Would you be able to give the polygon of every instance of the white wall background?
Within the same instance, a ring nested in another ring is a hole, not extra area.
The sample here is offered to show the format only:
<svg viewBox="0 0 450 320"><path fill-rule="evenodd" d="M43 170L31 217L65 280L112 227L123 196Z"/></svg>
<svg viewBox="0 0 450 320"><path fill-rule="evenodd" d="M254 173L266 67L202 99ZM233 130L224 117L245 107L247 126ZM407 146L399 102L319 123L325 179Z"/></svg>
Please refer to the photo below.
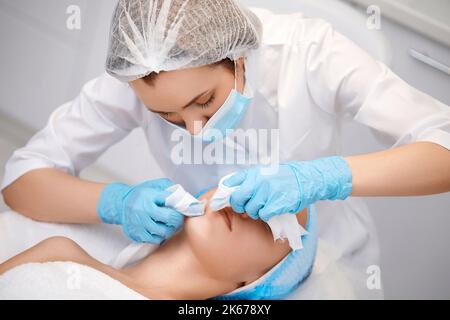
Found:
<svg viewBox="0 0 450 320"><path fill-rule="evenodd" d="M84 82L102 73L106 53L109 22L115 1L107 0L88 1L84 0L0 0L0 84L0 163L2 167L15 146L23 144L30 135L44 125L51 111L64 102L74 98ZM368 199L380 235L382 259L381 267L386 298L450 298L450 252L447 248L450 243L450 194L434 196L407 198L378 198ZM351 18L350 8L335 10L342 4L336 0L313 0L329 10L321 15L335 22L340 30L356 41L359 36L362 45L379 58L390 59L392 68L410 83L450 105L450 81L448 76L433 72L426 66L414 62L406 54L409 47L418 43L431 46L450 59L450 50L411 32L398 25L383 19L382 31L369 31L365 28L364 19ZM124 141L110 149L98 162L98 166L115 177L133 182L160 176L159 172L151 169L151 159L140 131L135 131ZM350 123L346 132L347 149L345 154L351 154L381 150L380 146L367 129ZM282 12L304 9L315 14L317 8L305 7L305 0L244 0L246 4L264 6ZM66 29L67 9L72 4L80 6L82 21L81 30L70 30ZM387 39L386 51L376 46L384 35ZM125 167L122 161L124 153L130 161ZM94 177L87 172L86 176Z"/></svg>

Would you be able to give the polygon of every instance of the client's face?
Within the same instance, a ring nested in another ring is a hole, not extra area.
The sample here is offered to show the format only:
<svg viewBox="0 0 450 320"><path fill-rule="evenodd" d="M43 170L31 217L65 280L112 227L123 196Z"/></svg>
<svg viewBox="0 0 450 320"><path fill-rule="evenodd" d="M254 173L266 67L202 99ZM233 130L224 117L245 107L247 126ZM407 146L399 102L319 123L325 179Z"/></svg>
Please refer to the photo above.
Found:
<svg viewBox="0 0 450 320"><path fill-rule="evenodd" d="M211 210L207 204L204 216L186 219L184 228L190 245L197 258L208 271L218 279L238 283L245 282L249 283L259 278L288 254L291 250L287 241L275 241L268 225L261 220L253 220L235 212L229 207L216 212ZM303 225L306 218L306 211L297 214L298 219ZM214 189L204 194L200 199L210 199L216 190Z"/></svg>

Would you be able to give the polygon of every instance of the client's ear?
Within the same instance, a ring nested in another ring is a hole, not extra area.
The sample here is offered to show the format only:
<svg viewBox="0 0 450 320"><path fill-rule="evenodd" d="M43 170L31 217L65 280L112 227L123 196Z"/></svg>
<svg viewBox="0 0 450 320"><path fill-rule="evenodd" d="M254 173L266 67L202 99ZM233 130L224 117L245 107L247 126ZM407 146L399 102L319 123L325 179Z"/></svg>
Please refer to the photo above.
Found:
<svg viewBox="0 0 450 320"><path fill-rule="evenodd" d="M308 211L306 207L305 209L304 209L296 214L297 220L302 226L302 227L306 228L308 215Z"/></svg>

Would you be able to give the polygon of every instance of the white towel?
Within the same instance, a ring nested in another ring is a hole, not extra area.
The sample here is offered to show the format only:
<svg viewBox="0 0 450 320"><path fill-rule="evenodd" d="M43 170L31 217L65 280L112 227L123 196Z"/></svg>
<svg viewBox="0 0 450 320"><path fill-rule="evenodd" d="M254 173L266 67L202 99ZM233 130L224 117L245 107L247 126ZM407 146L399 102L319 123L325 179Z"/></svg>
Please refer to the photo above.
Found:
<svg viewBox="0 0 450 320"><path fill-rule="evenodd" d="M71 262L47 262L45 263L29 263L18 266L8 271L0 276L0 300L20 300L24 299L35 300L110 300L146 300L147 298L129 288L120 282L97 270L87 266Z"/></svg>

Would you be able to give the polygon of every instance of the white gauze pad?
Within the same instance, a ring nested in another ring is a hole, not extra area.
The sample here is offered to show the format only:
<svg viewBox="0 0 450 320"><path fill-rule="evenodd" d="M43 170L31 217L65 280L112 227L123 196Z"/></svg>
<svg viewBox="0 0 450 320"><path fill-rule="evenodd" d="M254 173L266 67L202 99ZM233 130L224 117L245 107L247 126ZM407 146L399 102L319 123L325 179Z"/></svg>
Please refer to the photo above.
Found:
<svg viewBox="0 0 450 320"><path fill-rule="evenodd" d="M166 206L171 207L175 209L187 217L191 217L200 216L204 214L205 204L206 206L206 200L199 201L192 195L186 191L184 189L181 185L177 184L165 189L172 193L166 198L165 203Z"/></svg>
<svg viewBox="0 0 450 320"><path fill-rule="evenodd" d="M286 213L284 214L274 216L267 222L273 234L274 241L280 239L282 240L287 239L291 248L295 251L303 248L301 237L309 233L298 223L298 222L295 214ZM226 207L230 206L230 200L231 194L239 187L228 187L223 184L223 182L234 174L234 172L222 178L219 182L218 188L210 200L210 206L212 210L217 211Z"/></svg>

